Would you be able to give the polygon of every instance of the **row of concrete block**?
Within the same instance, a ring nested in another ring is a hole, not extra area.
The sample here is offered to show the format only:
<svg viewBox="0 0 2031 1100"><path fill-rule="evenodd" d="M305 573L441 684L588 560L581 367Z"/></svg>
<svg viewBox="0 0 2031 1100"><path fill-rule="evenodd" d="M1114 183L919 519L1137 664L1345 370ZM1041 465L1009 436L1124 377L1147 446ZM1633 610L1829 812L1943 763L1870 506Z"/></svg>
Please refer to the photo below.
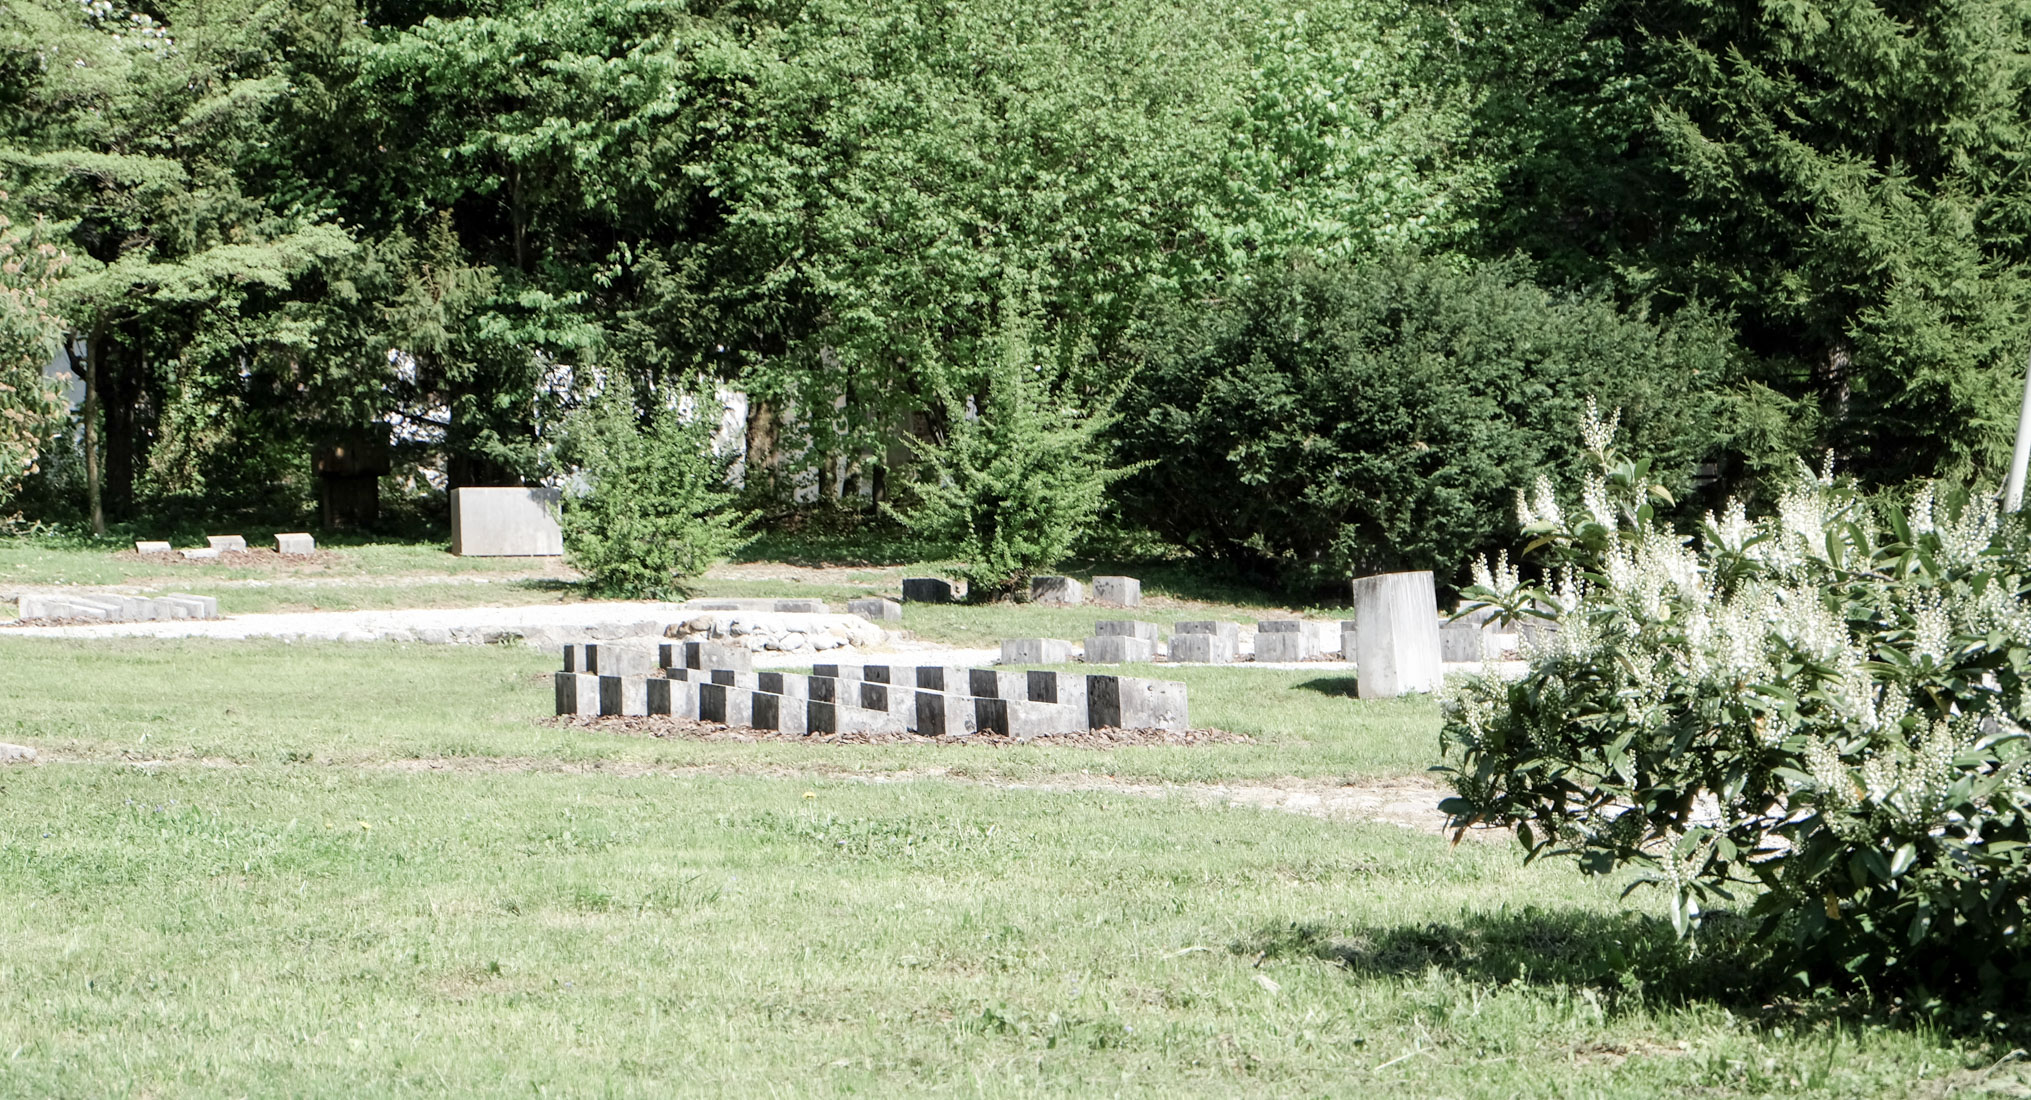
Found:
<svg viewBox="0 0 2031 1100"><path fill-rule="evenodd" d="M213 558L227 552L243 552L248 549L243 535L207 536L208 547L187 549L180 552L185 558ZM314 537L307 533L284 533L275 535L277 553L288 555L311 555L316 549ZM136 541L135 548L137 553L143 555L165 555L176 551L168 541Z"/></svg>
<svg viewBox="0 0 2031 1100"><path fill-rule="evenodd" d="M185 619L217 619L217 598L186 595L146 597L83 595L21 595L18 604L18 617L23 620L50 620L81 619L111 622L134 622Z"/></svg>
<svg viewBox="0 0 2031 1100"><path fill-rule="evenodd" d="M1136 678L958 668L823 665L810 674L671 666L645 674L605 674L567 670L556 675L556 706L558 714L665 715L793 733L830 732L911 732L926 736L958 736L983 730L1020 738L1077 732L1100 727L1187 729L1188 711L1184 684Z"/></svg>

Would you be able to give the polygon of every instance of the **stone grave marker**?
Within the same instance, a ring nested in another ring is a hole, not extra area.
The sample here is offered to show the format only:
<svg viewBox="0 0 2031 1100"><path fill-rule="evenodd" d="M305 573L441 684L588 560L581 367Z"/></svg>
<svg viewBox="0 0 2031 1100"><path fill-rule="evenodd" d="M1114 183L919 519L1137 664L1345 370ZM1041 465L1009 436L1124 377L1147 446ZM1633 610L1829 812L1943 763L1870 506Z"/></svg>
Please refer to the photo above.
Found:
<svg viewBox="0 0 2031 1100"><path fill-rule="evenodd" d="M563 554L562 532L555 514L563 496L558 488L470 487L454 490L451 495L452 554L460 556L512 556L555 557Z"/></svg>
<svg viewBox="0 0 2031 1100"><path fill-rule="evenodd" d="M316 547L314 537L308 533L280 533L275 536L278 553L289 555L310 555L315 553Z"/></svg>
<svg viewBox="0 0 2031 1100"><path fill-rule="evenodd" d="M933 578L906 578L902 585L902 602L939 603L953 603L965 596L967 589L964 582Z"/></svg>
<svg viewBox="0 0 2031 1100"><path fill-rule="evenodd" d="M1356 579L1352 584L1354 604L1353 658L1357 666L1357 693L1360 698L1391 698L1405 693L1437 691L1442 681L1441 647L1433 575L1428 571L1386 574Z"/></svg>
<svg viewBox="0 0 2031 1100"><path fill-rule="evenodd" d="M1136 607L1140 605L1142 596L1140 579L1122 576L1095 576L1093 580L1093 592L1096 602L1121 607Z"/></svg>

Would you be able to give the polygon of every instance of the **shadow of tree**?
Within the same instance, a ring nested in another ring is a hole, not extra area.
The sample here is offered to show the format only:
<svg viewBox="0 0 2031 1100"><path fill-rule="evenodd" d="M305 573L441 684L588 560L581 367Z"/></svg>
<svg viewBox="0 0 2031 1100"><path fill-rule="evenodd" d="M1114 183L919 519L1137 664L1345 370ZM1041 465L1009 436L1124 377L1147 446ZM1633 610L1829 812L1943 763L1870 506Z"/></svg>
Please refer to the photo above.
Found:
<svg viewBox="0 0 2031 1100"><path fill-rule="evenodd" d="M1354 676L1328 676L1312 679L1292 686L1298 689L1307 690L1334 697L1357 698L1358 679Z"/></svg>
<svg viewBox="0 0 2031 1100"><path fill-rule="evenodd" d="M1522 984L1596 989L1611 1012L1708 1001L1772 1023L1925 1026L1997 1046L1998 1053L2031 1037L2031 1011L1945 1003L1917 994L1876 995L1865 987L1838 989L1802 985L1796 973L1774 965L1750 922L1721 911L1706 914L1696 949L1679 940L1668 920L1640 914L1532 908L1466 914L1457 921L1337 929L1316 921L1266 927L1229 945L1235 955L1257 960L1313 958L1338 965L1355 977L1412 977L1436 970L1492 985Z"/></svg>

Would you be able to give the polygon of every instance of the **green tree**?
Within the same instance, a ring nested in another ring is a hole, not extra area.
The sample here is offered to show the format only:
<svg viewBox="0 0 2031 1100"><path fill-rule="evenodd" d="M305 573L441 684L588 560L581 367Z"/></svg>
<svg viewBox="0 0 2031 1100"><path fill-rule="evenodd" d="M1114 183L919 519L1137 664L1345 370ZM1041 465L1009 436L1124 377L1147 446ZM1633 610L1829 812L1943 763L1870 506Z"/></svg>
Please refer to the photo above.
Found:
<svg viewBox="0 0 2031 1100"><path fill-rule="evenodd" d="M993 355L981 394L947 398L944 417L949 427L942 440L912 439L912 449L920 463L908 487L909 508L895 514L911 529L947 550L958 562L953 572L968 582L972 597L990 599L1027 593L1029 579L1058 565L1093 525L1106 500L1108 486L1134 469L1115 467L1102 435L1113 421L1104 401L1090 398L1084 410L1074 401L1071 365L1090 349L1069 333L1038 347L1034 313L1008 304L992 344L983 352Z"/></svg>
<svg viewBox="0 0 2031 1100"><path fill-rule="evenodd" d="M674 599L687 581L742 547L751 517L732 508L736 495L726 485L731 456L715 455L711 442L716 420L695 413L697 402L660 401L645 415L638 413L628 390L617 386L591 401L568 420L557 454L559 463L585 481L584 491L566 491L561 516L567 562L587 576L589 593L602 597Z"/></svg>
<svg viewBox="0 0 2031 1100"><path fill-rule="evenodd" d="M19 228L0 212L0 504L8 499L24 475L34 471L41 448L66 410L61 391L42 375L44 366L53 360L64 330L49 295L69 259L36 224Z"/></svg>

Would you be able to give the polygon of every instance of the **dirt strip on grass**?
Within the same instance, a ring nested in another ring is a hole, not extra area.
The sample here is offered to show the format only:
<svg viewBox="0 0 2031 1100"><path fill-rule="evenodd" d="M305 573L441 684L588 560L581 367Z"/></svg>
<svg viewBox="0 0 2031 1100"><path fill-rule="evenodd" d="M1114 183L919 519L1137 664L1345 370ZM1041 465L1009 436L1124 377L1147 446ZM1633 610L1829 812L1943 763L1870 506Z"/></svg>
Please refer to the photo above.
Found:
<svg viewBox="0 0 2031 1100"><path fill-rule="evenodd" d="M908 744L951 748L1068 747L1104 750L1133 746L1177 746L1254 743L1250 736L1219 730L1185 730L1100 728L1021 740L993 733L976 733L961 737L923 737L909 732L813 734L797 734L722 725L665 716L567 716L539 719L540 724L630 736L710 741L789 743L816 745L847 744Z"/></svg>

